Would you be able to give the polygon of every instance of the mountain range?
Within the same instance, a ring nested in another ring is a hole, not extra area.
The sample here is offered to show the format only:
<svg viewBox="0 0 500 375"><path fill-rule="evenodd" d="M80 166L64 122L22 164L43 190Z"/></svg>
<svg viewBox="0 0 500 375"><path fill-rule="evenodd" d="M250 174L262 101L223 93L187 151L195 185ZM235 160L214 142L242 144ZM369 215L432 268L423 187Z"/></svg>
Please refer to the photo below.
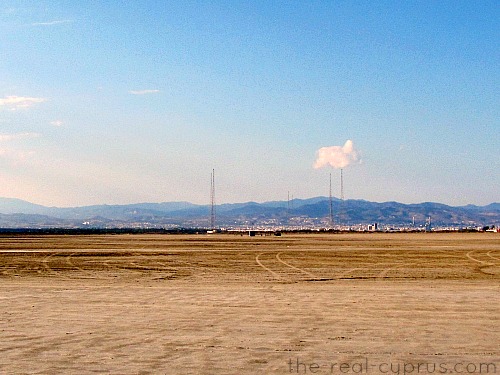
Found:
<svg viewBox="0 0 500 375"><path fill-rule="evenodd" d="M98 205L66 208L48 207L13 198L0 198L0 228L78 228L93 227L97 228L152 227L178 227L201 228L209 226L211 206L207 205L198 205L186 202L142 203L123 205ZM500 203L494 203L484 206L469 205L463 206L450 206L438 203L428 202L416 204L404 204L396 202L386 202L380 203L361 200L340 200L335 197L332 201L332 210L334 223L353 225L376 223L384 225L411 226L423 226L430 216L433 225L465 227L469 226L498 225L500 221ZM294 199L290 201L273 201L261 203L251 202L216 205L216 223L218 227L283 226L302 226L317 227L328 226L330 222L330 202L328 197L317 197L306 199Z"/></svg>

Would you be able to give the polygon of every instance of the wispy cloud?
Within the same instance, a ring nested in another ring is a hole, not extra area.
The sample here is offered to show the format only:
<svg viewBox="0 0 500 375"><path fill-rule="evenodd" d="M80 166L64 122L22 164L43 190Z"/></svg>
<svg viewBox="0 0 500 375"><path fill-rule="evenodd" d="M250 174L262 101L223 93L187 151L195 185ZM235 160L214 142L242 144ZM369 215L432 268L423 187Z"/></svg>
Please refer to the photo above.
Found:
<svg viewBox="0 0 500 375"><path fill-rule="evenodd" d="M152 94L160 92L160 90L156 89L146 89L144 90L130 90L129 93L135 95L139 95Z"/></svg>
<svg viewBox="0 0 500 375"><path fill-rule="evenodd" d="M64 125L64 122L61 120L55 120L50 122L51 125L56 127L60 127Z"/></svg>
<svg viewBox="0 0 500 375"><path fill-rule="evenodd" d="M30 132L24 132L22 133L1 134L0 135L0 142L7 141L23 139L36 138L40 137L40 133Z"/></svg>
<svg viewBox="0 0 500 375"><path fill-rule="evenodd" d="M19 149L19 147L10 143L10 141L22 140L27 139L36 138L40 137L40 133L29 132L20 133L0 134L0 159L7 162L13 166L15 166L26 162L34 157L36 153L32 150L27 150Z"/></svg>
<svg viewBox="0 0 500 375"><path fill-rule="evenodd" d="M35 151L30 150L28 151L22 151L5 148L0 147L0 158L9 161L11 164L16 165L27 161L36 155Z"/></svg>
<svg viewBox="0 0 500 375"><path fill-rule="evenodd" d="M40 22L32 23L31 26L50 26L64 24L75 22L72 20L66 19L68 20L56 20L44 22Z"/></svg>
<svg viewBox="0 0 500 375"><path fill-rule="evenodd" d="M6 8L1 11L0 13L6 15L11 15L15 14L19 12L19 8L9 7L11 8Z"/></svg>
<svg viewBox="0 0 500 375"><path fill-rule="evenodd" d="M4 98L0 98L0 107L4 107L10 110L14 111L18 109L25 109L30 107L38 103L42 103L48 100L45 98L27 97L13 96L8 96Z"/></svg>

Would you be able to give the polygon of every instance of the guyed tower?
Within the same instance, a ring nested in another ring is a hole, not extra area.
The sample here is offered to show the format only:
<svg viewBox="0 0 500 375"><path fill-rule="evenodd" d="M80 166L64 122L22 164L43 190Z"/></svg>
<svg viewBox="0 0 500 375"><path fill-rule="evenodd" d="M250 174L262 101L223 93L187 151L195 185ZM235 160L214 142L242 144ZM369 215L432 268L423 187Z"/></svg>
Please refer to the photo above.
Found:
<svg viewBox="0 0 500 375"><path fill-rule="evenodd" d="M332 229L334 224L333 211L333 206L332 187L332 177L330 172L329 179L329 216L330 226Z"/></svg>
<svg viewBox="0 0 500 375"><path fill-rule="evenodd" d="M340 171L340 200L341 200L340 204L339 223L340 224L342 224L343 220L344 212L344 191L343 172L343 168L341 168Z"/></svg>
<svg viewBox="0 0 500 375"><path fill-rule="evenodd" d="M338 223L340 226L343 220L344 210L344 192L343 171L343 167L340 170L340 207L338 215ZM329 177L329 216L330 226L333 227L334 223L333 199L332 190L332 175L330 172Z"/></svg>
<svg viewBox="0 0 500 375"><path fill-rule="evenodd" d="M213 168L211 175L211 185L210 202L211 206L210 215L210 229L215 230L216 221L216 217L215 196L215 173Z"/></svg>

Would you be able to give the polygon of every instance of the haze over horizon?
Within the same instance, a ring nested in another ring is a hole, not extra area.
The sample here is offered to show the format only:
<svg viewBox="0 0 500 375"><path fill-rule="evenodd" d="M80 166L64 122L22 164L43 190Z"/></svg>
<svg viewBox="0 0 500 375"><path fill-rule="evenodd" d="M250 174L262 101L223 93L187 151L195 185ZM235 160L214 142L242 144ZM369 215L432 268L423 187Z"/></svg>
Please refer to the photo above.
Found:
<svg viewBox="0 0 500 375"><path fill-rule="evenodd" d="M296 198L327 196L331 172L335 197L340 195L339 168L344 168L345 198L407 203L436 202L457 206L469 204L484 205L500 201L499 89L499 34L500 4L496 1L316 2L169 1L95 2L5 0L0 7L0 197L16 198L47 206L69 207L100 204L183 201L208 205L210 196L210 172L215 169L217 203L286 200L288 192Z"/></svg>
<svg viewBox="0 0 500 375"><path fill-rule="evenodd" d="M50 205L45 205L35 202L26 201L18 198L0 197L0 214L13 213L12 208L22 206L26 204L45 207L44 208L64 209L92 207L136 206L147 205L157 205L167 204L182 205L178 210L188 209L195 207L205 207L210 208L210 202L195 203L187 201L160 201L156 202L150 201L109 204L105 203L85 205L68 205L64 206ZM251 201L229 202L224 202L216 203L216 207L236 205L236 206L245 205L248 203L260 205L274 203L272 202L282 203L281 207L287 207L287 199L282 200ZM345 201L355 201L359 202L363 201L372 204L379 204L394 203L405 205L414 205L435 204L440 205L445 203L428 201L426 202L406 203L394 201L370 201L362 199L352 199L350 198ZM295 209L294 202L302 202L298 205L309 204L309 201L316 203L318 199L328 200L328 196L318 196L314 197L296 197L290 198L290 203ZM450 207L465 207L469 206L476 207L490 207L499 205L500 202L492 202L482 205L467 204L463 205L447 205ZM8 212L2 212L1 207L6 203L9 208ZM334 202L341 199L337 197L333 197ZM14 213L25 213L22 209ZM499 208L493 208L495 210Z"/></svg>

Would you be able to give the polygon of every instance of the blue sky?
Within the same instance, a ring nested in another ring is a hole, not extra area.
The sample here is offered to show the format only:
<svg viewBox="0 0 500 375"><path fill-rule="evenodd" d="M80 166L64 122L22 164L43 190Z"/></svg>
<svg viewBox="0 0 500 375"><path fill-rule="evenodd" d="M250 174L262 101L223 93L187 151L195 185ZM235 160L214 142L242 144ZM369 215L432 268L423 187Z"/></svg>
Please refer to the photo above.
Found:
<svg viewBox="0 0 500 375"><path fill-rule="evenodd" d="M435 201L453 205L500 202L499 39L500 2L496 1L108 1L4 1L0 2L0 196L19 198L46 205L68 206L173 201L210 202L210 172L215 168L218 203L286 199L288 192L298 199L328 194L328 175L332 173L335 197L340 195L339 170L329 166L313 169L319 148L343 145L351 139L358 158L344 169L345 198L412 203Z"/></svg>

